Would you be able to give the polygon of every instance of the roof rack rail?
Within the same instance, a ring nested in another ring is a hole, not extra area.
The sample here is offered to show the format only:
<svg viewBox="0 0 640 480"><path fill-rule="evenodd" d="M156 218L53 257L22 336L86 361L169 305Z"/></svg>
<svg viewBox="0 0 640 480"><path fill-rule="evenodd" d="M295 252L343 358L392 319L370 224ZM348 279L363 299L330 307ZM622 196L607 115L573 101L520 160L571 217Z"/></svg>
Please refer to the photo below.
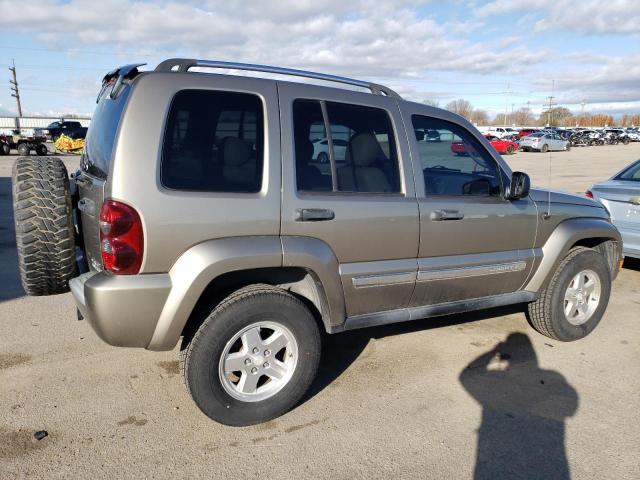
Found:
<svg viewBox="0 0 640 480"><path fill-rule="evenodd" d="M272 66L219 61L191 59L173 58L161 62L155 69L156 72L187 72L190 68L199 67L242 70L263 72L295 76L340 83L352 85L369 89L373 94L382 95L398 99L403 99L397 92L385 86L371 82L327 74L295 69Z"/></svg>

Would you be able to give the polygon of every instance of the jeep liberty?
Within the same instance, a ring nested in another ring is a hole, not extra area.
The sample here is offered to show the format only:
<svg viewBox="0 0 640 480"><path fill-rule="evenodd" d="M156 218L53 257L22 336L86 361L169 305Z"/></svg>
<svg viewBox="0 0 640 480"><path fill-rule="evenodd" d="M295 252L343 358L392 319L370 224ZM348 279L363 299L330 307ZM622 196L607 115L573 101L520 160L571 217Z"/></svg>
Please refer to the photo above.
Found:
<svg viewBox="0 0 640 480"><path fill-rule="evenodd" d="M199 408L212 419L230 425L251 425L279 416L296 406L312 382L320 360L322 334L506 305L528 303L527 320L539 333L560 341L573 341L588 335L602 319L620 265L622 240L604 208L592 199L530 188L529 177L512 169L468 121L448 111L404 100L390 88L364 81L318 73L276 67L173 58L144 73L135 64L118 68L105 76L78 171L69 176L61 160L50 157L18 157L12 174L17 244L22 283L28 295L53 295L71 290L79 312L107 344L170 351L180 342L181 371L188 391ZM333 83L334 87L213 72L221 68L308 78ZM465 153L456 156L450 145L462 142ZM438 131L437 141L424 133Z"/></svg>

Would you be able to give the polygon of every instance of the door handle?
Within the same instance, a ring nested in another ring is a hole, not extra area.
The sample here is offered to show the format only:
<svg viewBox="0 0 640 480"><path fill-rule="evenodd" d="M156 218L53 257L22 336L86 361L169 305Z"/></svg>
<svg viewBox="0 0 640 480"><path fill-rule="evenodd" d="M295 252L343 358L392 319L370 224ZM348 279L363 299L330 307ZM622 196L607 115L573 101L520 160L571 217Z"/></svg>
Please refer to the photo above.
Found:
<svg viewBox="0 0 640 480"><path fill-rule="evenodd" d="M310 209L303 208L305 209L296 209L295 220L298 221L306 222L327 221L335 219L335 214L333 210L327 209L308 208Z"/></svg>
<svg viewBox="0 0 640 480"><path fill-rule="evenodd" d="M458 220L464 219L464 215L462 212L455 210L448 210L444 209L442 210L438 210L432 211L429 218L433 221Z"/></svg>

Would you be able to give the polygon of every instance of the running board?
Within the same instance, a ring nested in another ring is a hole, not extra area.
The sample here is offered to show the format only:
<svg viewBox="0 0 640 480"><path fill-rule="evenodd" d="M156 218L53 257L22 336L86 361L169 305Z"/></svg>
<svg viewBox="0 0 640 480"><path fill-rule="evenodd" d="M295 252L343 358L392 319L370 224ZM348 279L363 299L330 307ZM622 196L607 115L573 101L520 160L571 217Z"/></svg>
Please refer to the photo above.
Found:
<svg viewBox="0 0 640 480"><path fill-rule="evenodd" d="M329 333L336 333L344 331L408 321L485 309L514 304L532 302L538 298L538 293L524 291L485 297L475 299L444 303L432 305L413 307L348 317L343 324L330 327Z"/></svg>

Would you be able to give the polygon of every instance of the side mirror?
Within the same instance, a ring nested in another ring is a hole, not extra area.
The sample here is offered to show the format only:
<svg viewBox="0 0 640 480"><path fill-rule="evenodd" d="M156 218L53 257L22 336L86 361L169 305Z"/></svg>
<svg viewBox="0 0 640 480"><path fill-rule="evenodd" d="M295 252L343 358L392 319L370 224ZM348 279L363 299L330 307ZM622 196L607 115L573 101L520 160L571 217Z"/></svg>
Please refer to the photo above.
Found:
<svg viewBox="0 0 640 480"><path fill-rule="evenodd" d="M509 200L516 200L528 196L530 188L530 177L525 173L515 171L512 175L510 184L507 188L507 191L505 197Z"/></svg>

